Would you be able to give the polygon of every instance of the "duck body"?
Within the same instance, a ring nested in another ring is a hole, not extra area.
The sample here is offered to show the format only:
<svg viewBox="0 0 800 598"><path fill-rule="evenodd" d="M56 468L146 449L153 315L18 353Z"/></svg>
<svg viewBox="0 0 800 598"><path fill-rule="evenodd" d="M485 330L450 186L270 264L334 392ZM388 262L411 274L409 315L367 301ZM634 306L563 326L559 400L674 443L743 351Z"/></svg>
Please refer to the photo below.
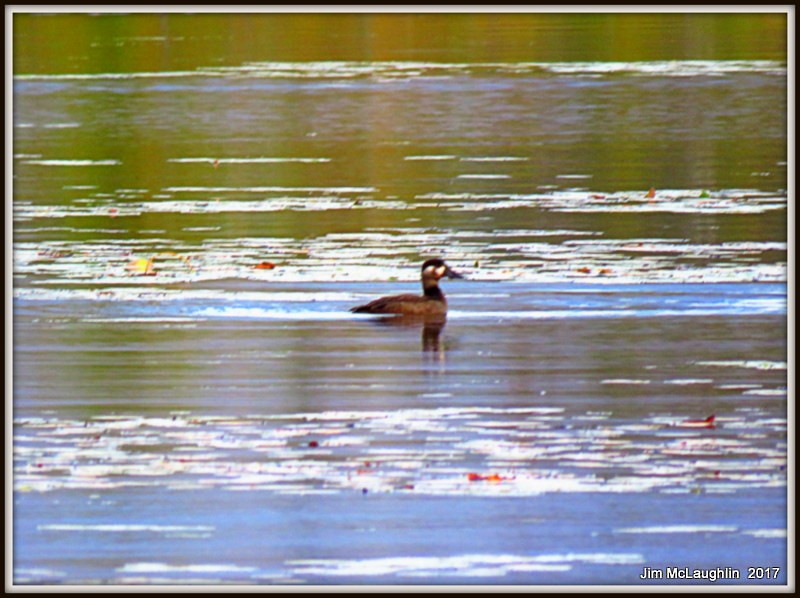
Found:
<svg viewBox="0 0 800 598"><path fill-rule="evenodd" d="M464 278L452 270L441 259L432 259L426 261L422 266L421 275L423 290L423 295L403 294L383 297L351 309L351 313L360 313L394 315L417 317L444 317L447 312L447 300L438 285L439 280L444 277L453 278Z"/></svg>
<svg viewBox="0 0 800 598"><path fill-rule="evenodd" d="M350 312L357 313L417 316L424 316L428 315L441 316L447 313L447 302L443 295L440 299L430 298L424 295L406 294L382 297L364 305L352 308Z"/></svg>

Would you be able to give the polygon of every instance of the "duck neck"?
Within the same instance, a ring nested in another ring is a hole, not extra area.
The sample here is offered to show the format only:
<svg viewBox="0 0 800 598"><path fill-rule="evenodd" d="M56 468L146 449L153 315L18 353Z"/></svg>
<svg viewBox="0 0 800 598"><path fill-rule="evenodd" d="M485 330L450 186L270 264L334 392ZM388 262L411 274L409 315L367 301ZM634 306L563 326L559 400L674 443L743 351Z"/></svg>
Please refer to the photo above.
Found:
<svg viewBox="0 0 800 598"><path fill-rule="evenodd" d="M437 281L432 279L423 279L423 290L425 297L429 299L441 301L446 301L443 293L439 287Z"/></svg>

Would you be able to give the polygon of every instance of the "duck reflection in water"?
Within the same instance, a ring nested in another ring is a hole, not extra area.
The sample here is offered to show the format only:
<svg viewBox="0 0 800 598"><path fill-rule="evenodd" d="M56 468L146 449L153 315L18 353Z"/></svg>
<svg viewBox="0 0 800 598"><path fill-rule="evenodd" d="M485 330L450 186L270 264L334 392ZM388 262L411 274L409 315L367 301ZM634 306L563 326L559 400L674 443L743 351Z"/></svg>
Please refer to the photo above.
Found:
<svg viewBox="0 0 800 598"><path fill-rule="evenodd" d="M433 359L437 358L442 361L444 357L444 346L441 341L441 335L446 323L446 316L431 317L413 316L391 316L373 320L374 324L386 326L405 328L410 328L421 327L421 339L422 351Z"/></svg>
<svg viewBox="0 0 800 598"><path fill-rule="evenodd" d="M382 314L392 317L380 318L379 323L404 326L422 326L422 347L424 352L440 354L442 350L440 337L446 321L447 309L447 301L439 286L441 278L461 279L465 277L452 270L442 259L429 259L423 263L421 270L422 295L404 294L383 297L351 309L351 313Z"/></svg>

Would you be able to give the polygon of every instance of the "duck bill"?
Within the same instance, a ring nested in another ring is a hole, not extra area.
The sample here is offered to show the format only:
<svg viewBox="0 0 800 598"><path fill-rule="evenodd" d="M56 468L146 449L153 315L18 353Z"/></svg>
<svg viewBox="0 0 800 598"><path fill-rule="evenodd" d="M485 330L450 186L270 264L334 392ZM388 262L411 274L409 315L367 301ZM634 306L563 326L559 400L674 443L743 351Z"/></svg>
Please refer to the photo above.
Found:
<svg viewBox="0 0 800 598"><path fill-rule="evenodd" d="M466 278L462 275L454 271L448 267L447 268L445 272L445 276L451 279L463 279Z"/></svg>

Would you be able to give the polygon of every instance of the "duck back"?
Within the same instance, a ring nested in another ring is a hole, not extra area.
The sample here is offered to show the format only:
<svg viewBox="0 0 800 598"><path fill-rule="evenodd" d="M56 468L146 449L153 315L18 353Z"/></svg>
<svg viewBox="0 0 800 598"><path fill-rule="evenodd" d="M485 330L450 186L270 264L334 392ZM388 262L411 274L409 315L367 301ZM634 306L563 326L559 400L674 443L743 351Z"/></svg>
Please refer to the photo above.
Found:
<svg viewBox="0 0 800 598"><path fill-rule="evenodd" d="M354 313L387 314L412 315L441 315L446 313L447 307L446 302L443 297L434 299L424 295L404 294L380 298L350 310Z"/></svg>

